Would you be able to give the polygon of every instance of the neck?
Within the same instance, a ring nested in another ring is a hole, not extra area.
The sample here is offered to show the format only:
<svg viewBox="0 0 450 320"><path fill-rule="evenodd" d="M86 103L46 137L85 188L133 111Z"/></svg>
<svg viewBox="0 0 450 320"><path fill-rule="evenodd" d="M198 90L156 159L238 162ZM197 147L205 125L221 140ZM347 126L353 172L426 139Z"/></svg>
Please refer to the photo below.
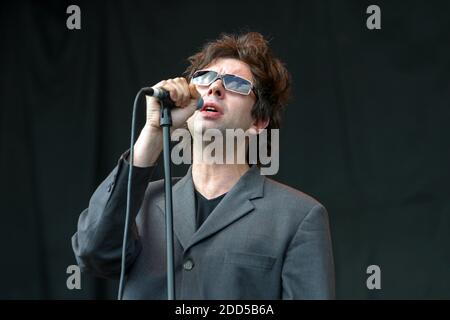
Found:
<svg viewBox="0 0 450 320"><path fill-rule="evenodd" d="M239 162L235 156L232 163L227 163L226 158L225 145L216 145L215 147L222 151L220 152L216 150L213 154L221 154L222 164L213 156L208 152L205 151L206 146L211 146L211 142L200 141L200 144L196 144L194 139L192 174L193 182L196 190L202 194L205 198L210 199L217 197L229 191L239 180L242 175L249 170L249 165L246 163ZM235 145L234 155L237 154L237 146Z"/></svg>
<svg viewBox="0 0 450 320"><path fill-rule="evenodd" d="M195 163L192 164L192 176L195 189L208 199L211 199L219 196L227 192L237 183L240 178L250 167L246 164L217 164Z"/></svg>

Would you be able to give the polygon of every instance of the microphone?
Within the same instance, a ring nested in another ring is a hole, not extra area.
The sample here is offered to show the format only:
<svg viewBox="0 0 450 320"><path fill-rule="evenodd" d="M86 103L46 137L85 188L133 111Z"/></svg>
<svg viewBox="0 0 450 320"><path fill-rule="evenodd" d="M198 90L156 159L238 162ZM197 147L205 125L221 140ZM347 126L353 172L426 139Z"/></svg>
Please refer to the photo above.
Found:
<svg viewBox="0 0 450 320"><path fill-rule="evenodd" d="M142 89L143 93L146 95L154 97L160 100L163 99L167 98L171 99L170 98L169 92L165 90L160 88L145 87L143 88Z"/></svg>
<svg viewBox="0 0 450 320"><path fill-rule="evenodd" d="M174 105L173 101L170 99L170 95L168 91L165 90L160 88L144 87L143 89L142 87L142 92L146 95L154 97L158 99L159 100L167 100L171 102L171 107L170 105L171 109ZM200 97L197 101L196 105L196 109L201 109L202 105L203 107L204 102L202 97Z"/></svg>

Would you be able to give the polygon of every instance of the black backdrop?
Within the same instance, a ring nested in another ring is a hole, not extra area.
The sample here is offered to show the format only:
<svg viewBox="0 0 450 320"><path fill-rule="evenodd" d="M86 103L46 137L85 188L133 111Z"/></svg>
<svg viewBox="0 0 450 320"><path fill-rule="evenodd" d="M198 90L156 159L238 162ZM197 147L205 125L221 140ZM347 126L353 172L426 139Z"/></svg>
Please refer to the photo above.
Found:
<svg viewBox="0 0 450 320"><path fill-rule="evenodd" d="M1 78L0 93L1 211L0 238L1 242L0 298L114 298L118 283L82 275L82 290L66 289L66 267L75 263L70 242L79 214L87 205L91 193L114 166L120 154L128 147L132 101L139 88L182 73L187 64L186 57L195 52L206 40L215 38L222 32L253 30L261 32L270 39L273 50L287 65L292 74L294 98L286 110L281 137L280 171L275 179L311 194L325 204L330 213L337 277L337 295L339 299L450 298L450 204L448 183L450 176L450 109L450 3L446 1L245 1L198 2L194 1L13 1L0 4ZM371 31L366 28L366 9L371 3L381 6L382 30ZM70 31L66 27L66 8L71 3L81 7L81 30ZM366 289L366 268L373 263L381 267L381 290ZM182 175L186 167L176 167L175 174Z"/></svg>

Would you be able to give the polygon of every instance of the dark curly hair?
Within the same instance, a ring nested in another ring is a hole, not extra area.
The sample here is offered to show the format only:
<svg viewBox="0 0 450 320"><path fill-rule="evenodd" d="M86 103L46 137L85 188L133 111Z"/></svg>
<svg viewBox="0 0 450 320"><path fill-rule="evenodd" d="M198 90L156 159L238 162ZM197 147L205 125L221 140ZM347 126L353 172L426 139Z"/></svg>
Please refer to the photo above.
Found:
<svg viewBox="0 0 450 320"><path fill-rule="evenodd" d="M249 65L251 71L255 82L257 100L250 113L254 119L263 120L269 119L269 123L266 129L273 129L280 128L282 112L290 97L291 78L289 73L282 62L273 55L268 45L268 41L259 33L253 32L237 35L229 34L222 34L220 38L205 44L201 50L188 58L190 64L184 73L189 82L195 71L202 69L218 58L235 58ZM270 133L268 134L269 142L268 149L270 153Z"/></svg>

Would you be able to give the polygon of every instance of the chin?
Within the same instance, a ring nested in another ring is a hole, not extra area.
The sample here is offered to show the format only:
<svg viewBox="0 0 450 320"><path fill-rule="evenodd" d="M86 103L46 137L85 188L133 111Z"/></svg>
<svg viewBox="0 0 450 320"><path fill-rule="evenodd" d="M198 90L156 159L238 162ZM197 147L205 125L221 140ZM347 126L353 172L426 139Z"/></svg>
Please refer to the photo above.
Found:
<svg viewBox="0 0 450 320"><path fill-rule="evenodd" d="M192 121L191 126L190 124L189 129L191 132L199 132L203 133L205 130L210 129L217 129L221 130L224 128L223 124L217 121L218 120L213 121L201 119L200 117Z"/></svg>

